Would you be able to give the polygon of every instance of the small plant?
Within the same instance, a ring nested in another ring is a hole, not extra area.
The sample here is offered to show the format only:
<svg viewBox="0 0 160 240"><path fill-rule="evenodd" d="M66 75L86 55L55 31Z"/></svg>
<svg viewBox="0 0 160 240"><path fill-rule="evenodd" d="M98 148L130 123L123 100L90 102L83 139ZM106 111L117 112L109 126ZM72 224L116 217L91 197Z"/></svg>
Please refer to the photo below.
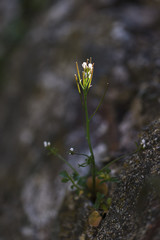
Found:
<svg viewBox="0 0 160 240"><path fill-rule="evenodd" d="M110 182L114 182L118 180L117 178L111 177L109 168L111 164L125 157L126 155L119 156L120 157L108 162L102 169L98 170L96 167L94 154L91 141L90 134L90 123L92 119L98 110L102 103L105 96L107 89L107 85L102 97L101 98L97 107L90 117L88 113L88 108L87 104L88 94L92 86L92 82L94 69L94 63L92 63L91 57L89 61L83 62L82 66L83 70L81 75L80 73L77 61L76 64L77 74L75 74L75 78L82 105L83 111L84 109L85 125L86 139L88 143L89 155L83 153L79 153L74 150L74 148L70 148L69 153L71 155L81 155L84 159L84 163L78 164L78 168L90 166L90 176L80 176L78 170L73 167L68 161L59 154L58 149L54 146L52 146L50 142L44 141L44 147L48 150L49 154L55 155L57 157L61 160L72 170L71 174L65 170L60 173L63 183L71 182L71 189L76 190L78 194L86 194L93 202L94 212L90 215L89 220L91 226L98 226L101 219L101 217L97 211L97 210L102 209L105 214L108 210L112 201L110 197L106 197L108 193L108 187L106 183ZM145 149L146 145L143 138L140 144L136 143L136 150L128 155L127 156L131 155L134 153L139 153Z"/></svg>
<svg viewBox="0 0 160 240"><path fill-rule="evenodd" d="M103 201L102 201L108 192L108 188L105 182L114 181L117 179L110 176L110 171L107 164L104 168L100 169L102 170L97 170L95 163L95 158L92 146L90 134L90 123L92 119L98 110L102 103L106 93L108 84L107 85L103 95L99 102L97 107L91 116L89 116L87 103L88 95L89 91L92 86L92 82L94 69L94 63L92 63L91 57L89 61L83 62L82 66L83 70L81 75L77 61L76 64L77 74L75 74L75 78L83 109L84 110L85 124L86 139L88 144L89 151L89 155L84 154L76 152L73 148L70 148L69 154L74 155L80 155L85 158L83 164L78 164L78 168L89 166L90 170L91 177L86 177L80 176L77 170L65 159L61 156L56 148L51 146L50 142L44 142L44 146L48 149L49 153L54 155L60 159L66 164L67 164L72 171L70 175L66 170L59 173L62 178L62 182L66 183L67 182L71 182L71 188L76 189L78 193L87 193L95 203L95 209L98 209ZM108 202L107 205L108 207Z"/></svg>

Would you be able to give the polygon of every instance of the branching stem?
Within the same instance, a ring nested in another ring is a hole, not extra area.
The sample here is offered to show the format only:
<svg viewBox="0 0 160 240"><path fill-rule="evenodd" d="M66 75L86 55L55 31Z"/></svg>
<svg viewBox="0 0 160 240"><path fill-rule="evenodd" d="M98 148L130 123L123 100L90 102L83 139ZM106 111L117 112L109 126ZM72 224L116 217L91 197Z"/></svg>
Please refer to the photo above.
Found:
<svg viewBox="0 0 160 240"><path fill-rule="evenodd" d="M82 190L75 182L69 174L68 173L68 177L72 183L74 187L78 189L80 192Z"/></svg>

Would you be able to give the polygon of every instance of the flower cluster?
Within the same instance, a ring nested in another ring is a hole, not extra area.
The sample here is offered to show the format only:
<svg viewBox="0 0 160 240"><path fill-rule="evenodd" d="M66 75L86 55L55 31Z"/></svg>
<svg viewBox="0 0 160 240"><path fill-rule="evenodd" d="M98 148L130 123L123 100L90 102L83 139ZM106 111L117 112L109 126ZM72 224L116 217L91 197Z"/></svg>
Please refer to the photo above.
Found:
<svg viewBox="0 0 160 240"><path fill-rule="evenodd" d="M87 60L87 61L82 63L83 70L82 73L82 79L79 71L78 63L76 61L76 65L78 77L77 76L75 73L75 77L79 93L81 94L81 88L84 91L88 91L89 89L92 85L91 85L93 74L94 67L94 63L91 63L91 57L90 59L90 63L88 59Z"/></svg>
<svg viewBox="0 0 160 240"><path fill-rule="evenodd" d="M49 147L50 145L51 147L51 143L46 141L43 142L45 148Z"/></svg>

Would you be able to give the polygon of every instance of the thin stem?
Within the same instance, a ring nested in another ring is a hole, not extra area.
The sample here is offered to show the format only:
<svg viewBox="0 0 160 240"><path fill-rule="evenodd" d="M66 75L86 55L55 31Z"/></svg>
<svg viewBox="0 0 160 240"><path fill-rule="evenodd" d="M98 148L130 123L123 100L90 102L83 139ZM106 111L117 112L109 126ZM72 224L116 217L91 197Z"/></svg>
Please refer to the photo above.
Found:
<svg viewBox="0 0 160 240"><path fill-rule="evenodd" d="M75 152L73 152L75 153L70 155L75 155L84 156L88 158L90 157L86 154L83 154Z"/></svg>
<svg viewBox="0 0 160 240"><path fill-rule="evenodd" d="M109 161L108 165L107 163L102 169L101 168L99 172L102 172L111 165L115 162L125 157L127 155L123 155L113 160Z"/></svg>
<svg viewBox="0 0 160 240"><path fill-rule="evenodd" d="M79 175L79 174L73 166L65 159L59 154L54 152L54 150L53 152L51 148L51 153L52 153L56 156L66 164L78 175Z"/></svg>
<svg viewBox="0 0 160 240"><path fill-rule="evenodd" d="M109 161L108 165L107 163L102 169L101 168L99 172L103 172L104 170L115 162L127 156L129 156L136 153L140 151L139 149L137 150L134 151L134 152L127 154L121 156L113 160Z"/></svg>
<svg viewBox="0 0 160 240"><path fill-rule="evenodd" d="M106 87L105 91L99 102L98 106L97 107L93 114L91 115L90 120L91 120L98 110L102 103L106 94L108 87Z"/></svg>
<svg viewBox="0 0 160 240"><path fill-rule="evenodd" d="M88 144L91 156L91 170L92 174L93 188L93 197L95 197L95 178L96 172L95 161L94 154L92 148L90 136L90 122L88 114L87 101L87 94L84 90L84 106L85 110L86 124L86 137Z"/></svg>
<svg viewBox="0 0 160 240"><path fill-rule="evenodd" d="M68 178L69 178L73 185L74 186L80 191L81 190L82 190L74 181L70 175L68 173Z"/></svg>

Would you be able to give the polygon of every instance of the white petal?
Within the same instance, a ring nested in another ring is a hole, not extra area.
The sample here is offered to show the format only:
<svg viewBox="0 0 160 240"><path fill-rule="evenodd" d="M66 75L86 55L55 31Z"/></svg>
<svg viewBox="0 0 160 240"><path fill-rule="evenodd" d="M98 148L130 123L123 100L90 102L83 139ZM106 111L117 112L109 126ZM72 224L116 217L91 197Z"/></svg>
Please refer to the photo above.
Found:
<svg viewBox="0 0 160 240"><path fill-rule="evenodd" d="M88 63L84 62L83 61L82 66L85 70L87 66L87 64Z"/></svg>
<svg viewBox="0 0 160 240"><path fill-rule="evenodd" d="M90 64L89 62L88 66L92 71L93 66L91 62Z"/></svg>

